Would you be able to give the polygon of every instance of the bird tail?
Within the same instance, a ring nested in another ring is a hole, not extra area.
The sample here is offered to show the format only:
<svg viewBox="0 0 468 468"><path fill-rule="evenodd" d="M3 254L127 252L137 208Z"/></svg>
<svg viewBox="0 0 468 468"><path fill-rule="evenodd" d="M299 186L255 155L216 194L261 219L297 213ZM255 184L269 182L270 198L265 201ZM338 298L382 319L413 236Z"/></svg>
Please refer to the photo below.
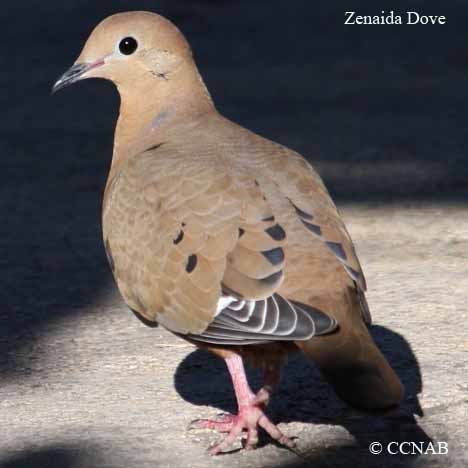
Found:
<svg viewBox="0 0 468 468"><path fill-rule="evenodd" d="M296 342L297 346L309 357L314 361L327 381L332 385L337 395L351 406L359 410L371 413L384 414L396 408L402 400L404 395L404 388L400 380L372 339L362 318L362 312L359 299L354 290L350 289L343 305L341 317L336 316L340 328L330 335L316 336L305 342Z"/></svg>

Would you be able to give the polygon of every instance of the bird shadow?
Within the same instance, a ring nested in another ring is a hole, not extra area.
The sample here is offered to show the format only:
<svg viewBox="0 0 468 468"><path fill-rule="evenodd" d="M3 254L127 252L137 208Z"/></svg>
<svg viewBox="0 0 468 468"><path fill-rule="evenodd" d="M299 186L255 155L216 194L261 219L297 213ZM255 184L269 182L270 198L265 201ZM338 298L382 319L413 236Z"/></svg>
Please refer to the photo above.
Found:
<svg viewBox="0 0 468 468"><path fill-rule="evenodd" d="M319 450L313 447L307 450L307 459L312 458L320 465L322 458L330 463L330 456L338 461L355 457L357 461L367 458L370 466L378 459L380 464L386 458L403 466L414 461L415 456L382 454L378 458L369 452L370 442L380 442L384 448L390 442L419 442L427 443L432 440L417 423L415 416L423 416L423 411L418 398L423 386L419 363L409 344L402 335L381 326L372 326L370 331L377 344L399 376L405 387L405 396L399 415L392 418L382 418L358 415L343 403L334 393L331 387L322 379L318 370L301 354L293 355L284 369L282 381L269 406L268 413L275 422L300 422L343 427L355 438L355 445ZM204 350L197 349L186 357L179 365L175 374L175 387L182 398L195 405L212 406L223 412L235 412L237 408L229 375L222 360ZM249 381L254 390L260 388L261 380L260 372L254 369L247 368ZM333 463L323 466L337 466Z"/></svg>

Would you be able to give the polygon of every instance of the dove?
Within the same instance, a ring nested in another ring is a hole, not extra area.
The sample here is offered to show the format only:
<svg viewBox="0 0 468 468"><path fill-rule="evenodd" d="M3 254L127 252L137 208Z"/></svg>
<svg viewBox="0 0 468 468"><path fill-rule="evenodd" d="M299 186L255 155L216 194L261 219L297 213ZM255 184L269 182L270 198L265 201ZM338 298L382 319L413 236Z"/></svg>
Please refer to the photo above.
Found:
<svg viewBox="0 0 468 468"><path fill-rule="evenodd" d="M340 398L358 410L382 415L398 407L404 392L401 382L368 333L371 318L365 296L366 282L353 243L336 207L319 175L302 155L258 135L225 118L218 112L197 68L189 44L174 24L157 14L139 11L116 14L105 19L93 30L74 65L60 77L53 87L54 92L86 78L103 78L115 83L120 95L120 110L116 126L112 160L104 193L102 214L103 242L117 287L129 308L147 326L161 326L180 337L223 358L230 373L238 405L238 414L194 421L192 427L214 429L227 435L209 450L212 455L228 450L240 436L246 449L256 448L260 427L281 445L292 449L296 443L276 426L265 413L270 397L280 381L282 366L290 353L302 352L315 364ZM263 369L264 382L260 390L254 394L247 380L244 362ZM312 382L303 382L312 391Z"/></svg>

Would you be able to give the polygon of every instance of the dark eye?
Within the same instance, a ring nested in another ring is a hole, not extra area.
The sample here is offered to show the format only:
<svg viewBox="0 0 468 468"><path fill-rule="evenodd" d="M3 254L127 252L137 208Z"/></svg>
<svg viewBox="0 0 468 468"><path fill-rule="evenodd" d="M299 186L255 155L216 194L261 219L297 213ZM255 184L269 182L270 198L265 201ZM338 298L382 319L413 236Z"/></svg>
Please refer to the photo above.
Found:
<svg viewBox="0 0 468 468"><path fill-rule="evenodd" d="M137 41L132 37L127 37L123 39L122 39L120 43L119 44L119 49L122 54L127 55L131 55L137 49L138 45Z"/></svg>

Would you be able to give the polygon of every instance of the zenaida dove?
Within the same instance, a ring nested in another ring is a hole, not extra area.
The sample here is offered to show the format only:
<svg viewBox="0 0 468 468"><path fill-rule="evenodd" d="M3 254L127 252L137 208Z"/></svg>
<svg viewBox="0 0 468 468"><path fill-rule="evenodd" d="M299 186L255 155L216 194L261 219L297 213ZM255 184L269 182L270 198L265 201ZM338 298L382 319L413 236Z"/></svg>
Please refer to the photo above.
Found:
<svg viewBox="0 0 468 468"><path fill-rule="evenodd" d="M376 346L367 329L371 319L365 297L365 279L350 236L324 184L310 164L298 153L250 132L219 114L200 76L185 38L171 22L156 14L145 12L118 13L104 20L94 29L75 64L54 84L53 92L84 78L104 78L116 83L122 101L116 129L112 162L104 196L102 219L104 244L115 280L126 303L146 325L161 325L177 335L224 358L231 375L238 404L238 415L198 421L196 425L229 433L225 439L209 450L213 455L225 450L245 431L245 449L256 447L259 426L281 444L292 448L295 442L283 434L263 413L273 389L278 382L281 365L288 353L301 350L314 362L339 396L351 406L364 411L382 413L398 406L404 393L399 379ZM243 358L264 369L264 387L255 395L249 387L243 365Z"/></svg>

